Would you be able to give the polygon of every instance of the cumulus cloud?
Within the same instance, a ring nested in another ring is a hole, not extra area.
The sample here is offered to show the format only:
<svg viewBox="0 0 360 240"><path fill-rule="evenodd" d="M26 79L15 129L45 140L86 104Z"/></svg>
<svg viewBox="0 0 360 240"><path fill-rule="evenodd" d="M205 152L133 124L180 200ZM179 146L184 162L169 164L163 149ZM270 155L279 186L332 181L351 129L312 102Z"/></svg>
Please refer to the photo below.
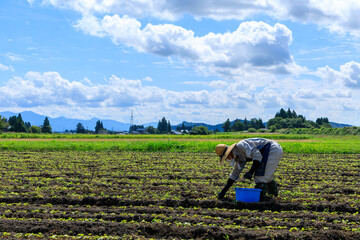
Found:
<svg viewBox="0 0 360 240"><path fill-rule="evenodd" d="M219 20L230 19L243 19L259 12L270 11L272 6L270 1L260 0L244 0L240 1L232 0L222 1L200 0L196 1L186 0L140 0L118 1L106 0L108 1L84 0L44 0L41 2L61 8L65 8L72 9L79 12L84 13L113 14L113 13L130 15L137 18L146 17L152 17L167 20L175 20L180 18L186 14L190 14L197 18L211 18Z"/></svg>
<svg viewBox="0 0 360 240"><path fill-rule="evenodd" d="M56 107L73 108L96 108L101 109L116 108L145 107L149 108L155 105L162 106L166 109L174 109L180 107L190 110L201 107L206 109L215 107L230 108L237 107L241 108L254 102L254 97L252 93L254 89L249 83L238 81L228 84L220 80L212 82L223 88L216 88L212 91L200 90L202 91L171 91L153 86L143 86L141 80L132 80L111 76L105 84L92 84L89 79L77 81L70 81L63 78L58 72L29 72L23 77L15 77L7 81L4 85L0 87L0 107L25 108L45 107L52 108Z"/></svg>
<svg viewBox="0 0 360 240"><path fill-rule="evenodd" d="M259 105L264 107L265 108L278 108L285 105L285 102L282 95L277 91L273 89L266 88L261 92L259 93L257 97L257 101L259 104Z"/></svg>
<svg viewBox="0 0 360 240"><path fill-rule="evenodd" d="M74 27L88 35L110 38L114 44L131 47L140 52L150 53L161 56L178 58L185 66L194 68L199 73L209 75L217 75L227 79L235 79L245 71L267 72L279 74L299 73L305 70L297 65L290 54L289 47L292 41L292 33L285 25L279 24L272 26L262 22L242 22L234 32L220 33L216 34L211 32L203 36L196 36L192 30L171 24L148 24L143 27L138 19L146 17L161 19L170 21L182 18L185 14L189 14L196 18L212 18L217 20L230 19L243 19L254 14L273 11L275 3L264 0L229 1L223 2L202 0L198 1L136 0L123 1L69 0L43 0L43 4L48 4L60 8L71 9L81 13L82 17L75 22Z"/></svg>
<svg viewBox="0 0 360 240"><path fill-rule="evenodd" d="M64 78L57 72L29 72L23 77L15 77L7 81L0 89L0 109L35 110L47 115L55 111L62 116L86 118L119 115L118 120L124 117L122 113L127 112L131 108L136 109L143 117L143 121L153 121L165 116L173 121L202 121L213 123L223 121L227 118L244 118L245 116L260 117L267 111L274 113L280 109L289 107L304 115L310 114L309 110L318 111L325 109L331 113L331 117L336 117L336 113L346 110L359 108L355 103L359 100L351 89L345 89L328 83L324 80L316 85L295 89L270 85L261 87L247 81L238 80L230 82L221 80L213 81L211 90L189 91L172 91L154 86L144 86L141 80L126 79L112 76L103 84L93 84L90 80L70 81ZM201 112L200 116L195 116L193 112ZM123 121L128 121L128 114ZM344 72L352 67L345 68ZM147 85L152 83L147 81Z"/></svg>
<svg viewBox="0 0 360 240"><path fill-rule="evenodd" d="M155 87L143 87L140 80L129 80L113 76L109 79L108 84L98 85L86 85L78 81L71 82L61 77L59 73L55 72L47 72L43 73L33 72L28 72L24 78L18 77L9 80L4 86L0 87L1 103L2 107L8 106L19 107L32 107L49 105L70 106L99 107L113 107L124 106L128 107L145 102L150 103L161 100L162 90Z"/></svg>
<svg viewBox="0 0 360 240"><path fill-rule="evenodd" d="M228 82L221 80L214 80L216 81L211 81L209 84L210 87L217 89L221 89L226 87L227 85L228 87Z"/></svg>
<svg viewBox="0 0 360 240"><path fill-rule="evenodd" d="M276 13L279 18L286 19L290 19L294 21L309 23L313 23L325 28L326 28L335 33L349 33L356 36L359 36L360 20L357 16L360 14L360 2L356 0L343 1L329 0L314 0L292 1L287 1L275 0L273 3L277 13Z"/></svg>
<svg viewBox="0 0 360 240"><path fill-rule="evenodd" d="M323 79L324 80L330 83L348 87L349 88L354 88L359 89L360 87L360 64L356 62L352 61L340 66L340 71L337 71L333 69L328 66L321 68L320 67L317 71L317 75Z"/></svg>
<svg viewBox="0 0 360 240"><path fill-rule="evenodd" d="M358 17L360 10L360 2L356 0L341 1L333 0L308 0L294 1L272 0L245 0L241 1L233 0L223 1L201 0L194 1L186 0L139 0L117 1L109 0L105 1L87 0L43 0L42 2L46 4L50 4L56 7L71 9L79 12L83 14L112 14L127 15L137 19L148 17L173 21L181 18L185 15L190 15L197 19L205 18L209 18L217 20L226 20L230 19L243 20L258 14L265 14L283 20L290 20L303 23L313 23L337 33L349 33L353 35L359 36L360 20Z"/></svg>
<svg viewBox="0 0 360 240"><path fill-rule="evenodd" d="M75 27L90 35L102 37L107 36L111 38L114 43L118 45L122 44L134 48L140 52L146 52L166 57L176 57L182 60L185 64L195 67L198 71L203 72L220 75L228 78L239 75L246 70L266 71L280 73L297 72L300 68L294 62L289 50L289 46L292 41L292 33L287 27L281 24L277 24L271 26L263 22L242 22L236 31L222 34L218 34L210 33L201 37L196 37L193 31L171 24L154 25L148 24L142 29L139 21L126 15L122 17L118 15L109 16L107 15L101 19L97 18L92 15L83 15L83 18L76 23Z"/></svg>

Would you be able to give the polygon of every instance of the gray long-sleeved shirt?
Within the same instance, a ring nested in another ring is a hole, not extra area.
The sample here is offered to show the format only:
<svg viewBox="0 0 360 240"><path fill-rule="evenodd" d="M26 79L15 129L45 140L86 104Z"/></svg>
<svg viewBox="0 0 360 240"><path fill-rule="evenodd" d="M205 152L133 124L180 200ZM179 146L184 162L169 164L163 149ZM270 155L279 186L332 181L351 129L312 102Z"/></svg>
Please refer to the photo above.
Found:
<svg viewBox="0 0 360 240"><path fill-rule="evenodd" d="M240 175L246 164L247 159L251 159L253 161L258 161L261 163L262 159L262 155L259 150L260 148L270 142L271 140L260 138L254 138L250 139L247 139L239 141L235 146L233 150L233 153L235 158L235 162L233 170L230 175L229 178L233 179L234 180L238 180Z"/></svg>

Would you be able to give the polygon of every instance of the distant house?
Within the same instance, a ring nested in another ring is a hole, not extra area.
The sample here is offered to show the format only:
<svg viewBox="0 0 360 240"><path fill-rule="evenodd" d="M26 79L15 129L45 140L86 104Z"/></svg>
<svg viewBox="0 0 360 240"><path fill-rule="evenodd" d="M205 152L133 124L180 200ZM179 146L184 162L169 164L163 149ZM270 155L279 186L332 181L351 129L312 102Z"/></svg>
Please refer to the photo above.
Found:
<svg viewBox="0 0 360 240"><path fill-rule="evenodd" d="M177 135L181 135L183 133L178 131L172 130L171 130L171 134Z"/></svg>
<svg viewBox="0 0 360 240"><path fill-rule="evenodd" d="M136 129L136 131L132 131L131 134L145 134L146 133L145 128L140 128Z"/></svg>
<svg viewBox="0 0 360 240"><path fill-rule="evenodd" d="M129 133L126 131L119 131L114 134L119 135L125 135Z"/></svg>
<svg viewBox="0 0 360 240"><path fill-rule="evenodd" d="M106 134L104 135L108 134L108 131L106 129L100 129L99 131L98 129L98 134Z"/></svg>

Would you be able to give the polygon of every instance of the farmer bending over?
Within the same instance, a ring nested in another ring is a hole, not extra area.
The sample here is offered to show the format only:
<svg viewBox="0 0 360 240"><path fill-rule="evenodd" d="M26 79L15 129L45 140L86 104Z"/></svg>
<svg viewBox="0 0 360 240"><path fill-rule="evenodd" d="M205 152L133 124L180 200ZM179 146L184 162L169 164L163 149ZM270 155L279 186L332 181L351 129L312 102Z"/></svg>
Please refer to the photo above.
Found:
<svg viewBox="0 0 360 240"><path fill-rule="evenodd" d="M243 182L247 179L251 180L253 176L256 184L255 188L262 190L260 194L260 201L266 200L266 195L269 194L276 196L278 195L277 185L274 179L274 173L283 154L283 151L280 145L276 141L260 138L254 138L242 140L229 146L222 144L218 144L215 149L216 154L220 157L220 166L226 159L233 168L226 185L218 195L218 199L223 199L228 190L239 177L247 162L252 161L252 166L250 170L244 174Z"/></svg>

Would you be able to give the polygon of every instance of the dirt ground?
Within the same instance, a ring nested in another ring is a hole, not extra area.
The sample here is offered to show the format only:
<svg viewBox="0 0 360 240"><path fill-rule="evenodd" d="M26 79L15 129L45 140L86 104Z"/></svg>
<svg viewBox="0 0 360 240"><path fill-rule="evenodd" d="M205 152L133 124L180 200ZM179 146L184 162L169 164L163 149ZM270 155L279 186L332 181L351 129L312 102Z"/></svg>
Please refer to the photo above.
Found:
<svg viewBox="0 0 360 240"><path fill-rule="evenodd" d="M224 201L218 200L215 196L225 183L229 168L219 167L213 160L213 154L179 153L152 153L96 152L0 152L0 239L173 239L256 239L260 240L283 239L317 239L322 240L341 239L360 240L360 225L359 204L360 188L356 181L359 177L360 155L332 155L286 154L281 162L277 176L280 192L279 196L267 202L254 203L236 202L234 198L234 192L230 191Z"/></svg>
<svg viewBox="0 0 360 240"><path fill-rule="evenodd" d="M81 200L67 199L48 199L32 198L28 199L14 198L2 198L1 203L14 203L25 202L30 204L26 206L20 205L12 207L10 212L0 208L6 219L1 219L1 232L32 233L41 233L46 236L71 234L76 236L80 234L93 235L131 236L141 238L170 239L287 239L360 239L360 233L342 230L343 225L337 222L359 222L359 216L346 215L356 210L345 204L325 206L321 204L315 204L305 210L300 204L279 203L275 202L261 203L235 203L228 201L211 200L207 201L198 201L185 199L180 201L173 200L161 201L126 201L113 198L86 198ZM337 211L340 215L322 215L324 208L330 208L329 211ZM242 226L242 228L224 228L225 225L235 225ZM233 211L237 209L248 209L257 211ZM265 226L272 226L272 228L261 229ZM287 221L277 221L277 219L287 219ZM311 229L311 231L299 231L303 229ZM272 217L275 210L277 217ZM189 223L189 227L184 226L184 223ZM340 213L347 213L343 217ZM73 207L69 211L69 205ZM62 221L66 218L70 221ZM83 220L86 215L87 221ZM153 217L157 216L156 222Z"/></svg>

